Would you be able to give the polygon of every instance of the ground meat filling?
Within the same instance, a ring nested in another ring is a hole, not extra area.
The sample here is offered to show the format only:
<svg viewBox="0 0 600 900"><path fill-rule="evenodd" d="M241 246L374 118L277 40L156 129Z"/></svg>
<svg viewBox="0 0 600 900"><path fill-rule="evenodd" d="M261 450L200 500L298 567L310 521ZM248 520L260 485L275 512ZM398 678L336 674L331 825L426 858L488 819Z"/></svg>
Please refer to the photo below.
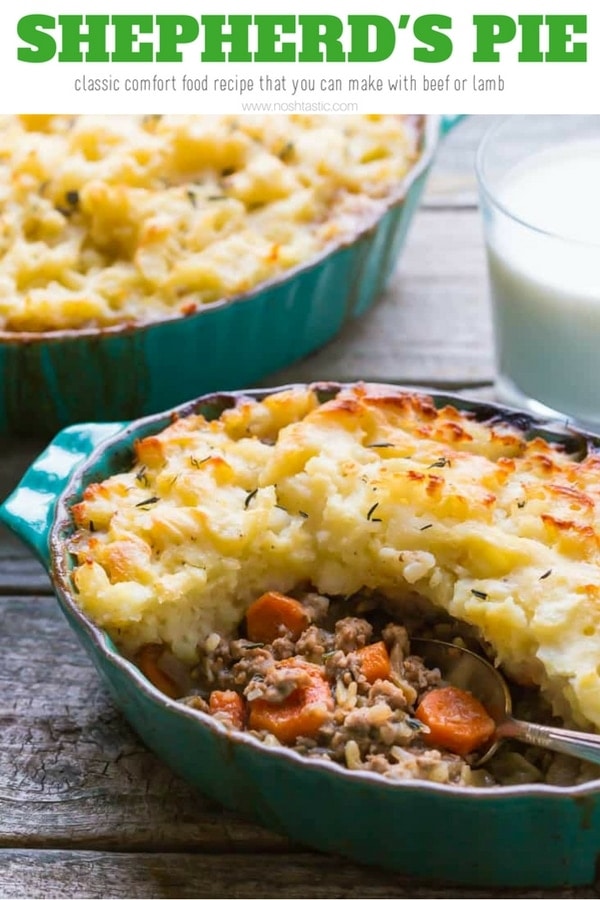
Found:
<svg viewBox="0 0 600 900"><path fill-rule="evenodd" d="M246 635L237 635L231 640L212 634L202 649L202 659L193 674L202 691L186 699L191 706L209 709L202 697L214 691L234 691L242 698L246 710L245 729L269 744L284 743L303 755L325 757L352 769L370 770L394 778L424 778L441 782L464 783L480 782L482 777L473 775L466 760L445 750L429 748L423 738L428 729L413 714L424 693L440 683L440 671L427 669L419 657L411 653L407 628L391 621L381 626L358 614L338 617L339 611L360 608L360 601L350 604L307 591L296 598L303 608L308 624L296 635L283 624L278 630L278 636L269 642L255 641ZM327 685L331 700L306 727L282 741L277 728L253 727L252 707L258 703L277 714L311 689L316 670ZM362 653L374 647L381 651L385 672L366 665Z"/></svg>
<svg viewBox="0 0 600 900"><path fill-rule="evenodd" d="M135 660L148 679L167 695L216 718L228 727L245 730L267 745L286 745L304 756L326 758L349 769L375 772L395 780L419 779L477 787L538 782L567 786L600 777L599 767L542 749L505 741L484 771L471 765L477 754L452 752L432 742L430 729L421 719L422 703L443 686L439 670L430 668L411 650L410 635L460 643L484 655L486 650L470 627L418 605L405 608L402 623L385 610L385 602L374 594L347 598L329 598L312 591L297 591L292 598L271 591L254 602L235 636L211 634L199 648L200 663L190 672L164 645L152 644L143 646ZM512 684L513 705L518 718L560 725L537 691Z"/></svg>

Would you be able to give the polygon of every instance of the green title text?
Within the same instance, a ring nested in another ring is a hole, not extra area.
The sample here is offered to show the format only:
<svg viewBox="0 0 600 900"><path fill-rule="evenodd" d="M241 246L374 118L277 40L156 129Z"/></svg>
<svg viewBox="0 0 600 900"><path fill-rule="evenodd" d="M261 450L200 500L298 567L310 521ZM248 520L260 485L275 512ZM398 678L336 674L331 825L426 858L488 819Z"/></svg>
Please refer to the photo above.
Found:
<svg viewBox="0 0 600 900"><path fill-rule="evenodd" d="M28 63L43 63L55 60L74 63L135 62L158 62L175 63L193 60L204 63L262 63L381 62L396 55L422 63L446 62L453 55L452 18L442 14L428 14L415 17L401 14L394 19L379 15L295 15L282 13L275 15L106 15L58 15L32 14L21 17L16 26L20 43L17 49L17 60ZM587 17L583 15L490 15L473 15L472 61L486 63L499 63L511 52L523 63L562 62L585 62L587 58Z"/></svg>

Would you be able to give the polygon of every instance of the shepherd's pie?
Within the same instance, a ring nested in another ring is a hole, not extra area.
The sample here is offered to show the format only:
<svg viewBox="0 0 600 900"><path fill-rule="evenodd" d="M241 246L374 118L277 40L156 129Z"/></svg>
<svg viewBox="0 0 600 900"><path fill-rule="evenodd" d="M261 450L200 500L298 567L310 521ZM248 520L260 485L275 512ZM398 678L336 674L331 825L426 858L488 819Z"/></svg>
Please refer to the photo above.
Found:
<svg viewBox="0 0 600 900"><path fill-rule="evenodd" d="M240 295L356 236L357 231L375 221L392 195L400 195L403 179L420 155L421 124L418 118L391 115L319 116L298 115L240 116L22 116L0 116L0 331L27 333L140 324L193 313L207 304Z"/></svg>
<svg viewBox="0 0 600 900"><path fill-rule="evenodd" d="M559 714L579 724L600 727L600 581L598 538L600 499L600 456L592 450L580 458L538 437L530 439L510 424L482 422L450 406L437 410L430 398L375 385L348 387L322 404L317 387L299 387L277 392L263 400L245 399L211 422L196 414L176 419L162 432L137 441L135 466L89 487L73 511L78 527L71 547L77 559L73 574L79 605L130 654L149 643L167 644L182 661L194 663L199 643L212 633L232 633L255 597L268 590L287 592L305 584L331 596L350 596L362 590L376 591L392 605L426 602L475 627L513 678L540 686Z"/></svg>

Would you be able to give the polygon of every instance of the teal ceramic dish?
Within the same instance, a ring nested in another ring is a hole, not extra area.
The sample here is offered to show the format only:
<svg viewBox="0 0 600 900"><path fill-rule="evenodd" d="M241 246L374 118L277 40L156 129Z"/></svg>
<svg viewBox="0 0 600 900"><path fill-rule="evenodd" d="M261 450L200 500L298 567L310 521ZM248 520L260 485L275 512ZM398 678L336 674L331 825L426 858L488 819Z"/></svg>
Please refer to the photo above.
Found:
<svg viewBox="0 0 600 900"><path fill-rule="evenodd" d="M74 426L61 432L34 464L0 510L0 518L34 549L50 572L62 610L106 682L115 701L146 744L182 777L216 800L299 842L327 851L338 853L363 863L381 865L407 875L466 884L551 887L592 883L600 853L600 781L569 788L535 785L487 789L455 787L422 782L397 783L376 774L347 771L322 760L303 758L284 748L267 747L244 733L230 733L217 720L170 700L157 690L121 655L107 635L84 616L74 601L69 574L71 565L65 542L73 527L69 510L87 485L129 465L133 440L160 431L171 420L171 412L133 422ZM558 427L492 404L471 402L449 394L431 393L435 402L470 410L480 421L509 421L529 434L571 445L583 454L600 451L600 440L578 432L559 432ZM211 395L177 410L180 415L197 411L213 419L235 402L241 393ZM324 399L335 395L340 385L322 385ZM256 391L250 395L263 398L270 391Z"/></svg>
<svg viewBox="0 0 600 900"><path fill-rule="evenodd" d="M335 337L347 322L367 311L393 271L442 135L461 117L427 117L423 123L422 153L416 165L388 201L380 218L365 223L350 243L338 246L241 296L208 305L192 315L145 325L57 332L41 335L0 333L0 434L37 434L49 437L67 425L80 421L127 419L155 413L211 390L230 389L251 384L309 354Z"/></svg>

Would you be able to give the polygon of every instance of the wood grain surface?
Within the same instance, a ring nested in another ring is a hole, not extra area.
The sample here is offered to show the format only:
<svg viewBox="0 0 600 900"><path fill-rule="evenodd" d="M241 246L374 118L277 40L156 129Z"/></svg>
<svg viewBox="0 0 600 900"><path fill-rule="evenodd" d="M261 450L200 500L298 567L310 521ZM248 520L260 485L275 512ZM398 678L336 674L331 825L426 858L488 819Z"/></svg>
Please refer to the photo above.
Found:
<svg viewBox="0 0 600 900"><path fill-rule="evenodd" d="M45 572L24 546L0 528L0 890L0 897L89 898L256 897L308 898L537 897L587 898L599 896L595 887L558 890L479 890L427 884L308 851L225 810L187 786L144 748L112 704L97 675L62 617ZM488 122L484 116L465 120L444 143L432 173L423 207L418 213L397 271L378 305L328 347L269 380L270 384L319 379L355 380L359 378L490 391L494 371L484 257L473 167L474 150ZM0 441L0 499L4 498L42 447L41 442Z"/></svg>
<svg viewBox="0 0 600 900"><path fill-rule="evenodd" d="M463 898L467 900L479 898L593 898L599 895L593 888L554 890L497 891L493 894L474 888L442 888L430 883L418 883L387 872L355 866L339 858L300 851L293 854L235 853L123 853L48 851L9 851L0 851L0 893L3 897L104 898L299 898L382 898ZM25 894L13 894L14 885L19 885Z"/></svg>

